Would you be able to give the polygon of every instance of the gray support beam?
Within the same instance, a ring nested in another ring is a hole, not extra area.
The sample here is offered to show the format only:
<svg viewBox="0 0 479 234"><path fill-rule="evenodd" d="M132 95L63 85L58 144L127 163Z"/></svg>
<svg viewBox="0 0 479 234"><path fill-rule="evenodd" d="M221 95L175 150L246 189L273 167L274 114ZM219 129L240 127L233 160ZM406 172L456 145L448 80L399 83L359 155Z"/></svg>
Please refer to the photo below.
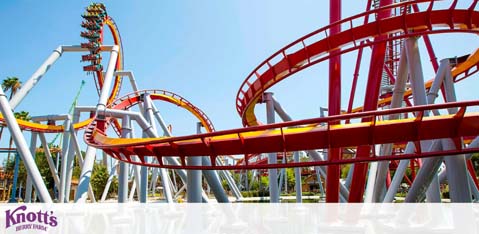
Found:
<svg viewBox="0 0 479 234"><path fill-rule="evenodd" d="M124 162L119 162L120 164L119 174L118 195L118 201L119 203L123 203L127 202L128 196L128 164ZM131 136L130 117L128 116L124 116L122 120L122 133L121 137L123 138L127 138Z"/></svg>
<svg viewBox="0 0 479 234"><path fill-rule="evenodd" d="M138 92L139 91L135 78L134 73L131 71L115 71L114 74L114 76L127 76L129 79L131 85L134 92Z"/></svg>
<svg viewBox="0 0 479 234"><path fill-rule="evenodd" d="M31 177L28 174L27 176L26 184L25 199L25 203L29 203L32 202L32 194L33 186ZM35 132L32 132L31 134L30 151L35 160L36 157L36 153L37 135L39 135Z"/></svg>
<svg viewBox="0 0 479 234"><path fill-rule="evenodd" d="M133 174L134 179L135 179L133 183L132 182L132 186L129 194L129 200L130 202L134 201L134 194L136 190L137 192L137 184L139 184L135 181L137 180L135 176Z"/></svg>
<svg viewBox="0 0 479 234"><path fill-rule="evenodd" d="M270 98L272 98L274 105L274 109L276 112L284 122L291 121L292 121L292 119L282 107L278 101L277 102L273 96ZM340 183L340 198L341 202L346 202L348 197L349 197L349 190L344 184ZM307 152L309 156L313 160L318 161L322 161L326 159L317 152L318 151L312 150L308 150ZM326 167L322 166L318 166L320 167L315 167L315 168L324 179L327 175L326 171ZM321 117L324 117L324 111L328 109L325 108L320 108L320 112ZM317 179L320 180L320 178Z"/></svg>
<svg viewBox="0 0 479 234"><path fill-rule="evenodd" d="M106 184L101 197L101 202L103 202L105 201L108 194L108 192L114 177L115 177L116 173L116 167L118 163L116 160L113 160L111 164L111 166L109 176Z"/></svg>
<svg viewBox="0 0 479 234"><path fill-rule="evenodd" d="M87 199L88 195L88 189L90 185L90 181L92 173L94 163L95 159L96 151L95 147L87 146L83 165L80 176L79 183L75 196L75 202L78 203L85 203Z"/></svg>
<svg viewBox="0 0 479 234"><path fill-rule="evenodd" d="M71 121L70 117L67 117L64 122L64 127L63 138L61 158L61 169L59 197L59 201L60 203L67 202L67 201L66 197L70 195L66 192L67 185L66 187L67 179L67 170L69 169L68 165L68 154L70 146L70 136L69 131L71 123Z"/></svg>
<svg viewBox="0 0 479 234"><path fill-rule="evenodd" d="M141 178L140 169L141 167L138 165L132 165L133 169L135 186L132 188L132 192L135 191L136 191L138 202L140 198L141 197L140 184L141 183L140 178ZM131 125L132 130L131 133L131 138L135 138L135 130L133 125ZM131 200L133 200L133 195L131 192L130 199ZM132 119L136 119L134 117L130 116L130 122ZM139 159L133 158L134 161L136 161ZM122 116L121 118L123 118Z"/></svg>
<svg viewBox="0 0 479 234"><path fill-rule="evenodd" d="M56 169L55 164L53 161L53 159L50 151L49 146L46 140L44 133L38 133L39 135L40 141L44 150L46 159L51 173L54 180L55 185L58 189L60 186L60 181L57 170Z"/></svg>
<svg viewBox="0 0 479 234"><path fill-rule="evenodd" d="M119 46L115 45L114 45L110 54L110 58L108 64L105 75L105 78L103 83L103 87L101 90L99 100L97 105L96 110L97 117L105 117L103 112L106 108L106 106L110 92L111 87L113 82L113 74L115 70L115 66L118 60Z"/></svg>
<svg viewBox="0 0 479 234"><path fill-rule="evenodd" d="M133 166L134 172L134 179L136 186L134 190L136 190L137 196L138 202L141 196L140 185L141 187L141 172L140 174L141 167L137 165L135 165Z"/></svg>
<svg viewBox="0 0 479 234"><path fill-rule="evenodd" d="M61 45L56 48L52 53L45 61L32 75L22 86L15 94L10 101L10 109L14 110L17 106L19 104L41 79L46 73L53 65L60 56L65 52L85 52L89 50L86 48L81 48L81 46L69 46ZM110 51L116 46L102 46L101 49L103 51Z"/></svg>
<svg viewBox="0 0 479 234"><path fill-rule="evenodd" d="M100 118L105 118L105 111L108 98L113 81L113 75L115 71L115 66L117 62L119 50L119 46L115 45L110 47L110 59L106 70L104 82L103 87L100 93L100 97L98 103L96 107L96 115ZM91 172L93 168L95 155L95 149L89 146L88 145L87 152L85 158L85 162L82 171L80 181L77 192L75 198L76 202L82 203L86 201L86 194L90 182Z"/></svg>
<svg viewBox="0 0 479 234"><path fill-rule="evenodd" d="M221 203L227 203L230 201L229 200L223 187L222 186L220 179L216 171L212 170L207 170L202 172L211 189L217 201ZM206 165L207 166L211 165L211 163L208 157L201 157L202 159L202 165Z"/></svg>
<svg viewBox="0 0 479 234"><path fill-rule="evenodd" d="M297 167L294 168L295 178L295 183L296 201L298 203L302 203L302 191L301 172L301 168ZM294 162L300 162L299 152L295 151L293 157L294 155Z"/></svg>
<svg viewBox="0 0 479 234"><path fill-rule="evenodd" d="M201 203L202 201L202 191L201 170L186 170L187 172L187 199L188 203ZM193 166L201 166L201 157L196 157L192 156L194 157L188 157L187 160L187 164Z"/></svg>
<svg viewBox="0 0 479 234"><path fill-rule="evenodd" d="M414 103L416 105L423 105L428 104L424 86L424 79L422 69L420 56L417 42L417 38L408 38L405 42L405 46L412 90ZM396 172L397 175L394 176L393 181L394 182L391 186L389 190L393 191L397 190L397 187L391 187L397 184L397 180L401 180L404 174L403 170L407 167L408 163L409 162L404 160L400 162L399 168L402 170ZM440 202L440 195L437 187L433 185L427 194L428 200L430 202ZM432 147L430 141L422 141L421 145L423 149L428 149ZM425 188L412 190L415 191L422 192ZM388 191L388 199L392 199L390 191ZM408 193L409 200L414 194ZM433 176L437 176L437 168L434 172ZM430 113L424 113L426 116ZM431 167L436 168L432 164ZM411 145L410 149L414 147ZM429 100L433 102L433 99ZM429 187L430 182L427 187Z"/></svg>
<svg viewBox="0 0 479 234"><path fill-rule="evenodd" d="M62 54L62 49L60 45L59 47L52 52L52 53L45 61L32 75L22 86L16 93L12 98L10 101L11 109L15 109L16 107L31 90L41 79L44 75L51 67Z"/></svg>
<svg viewBox="0 0 479 234"><path fill-rule="evenodd" d="M0 88L0 111L2 114L16 146L18 152L24 163L24 165L28 174L32 179L33 184L41 202L48 203L52 203L52 200L43 180L41 175L36 165L25 139L17 122L13 113L12 109L9 104L6 96Z"/></svg>
<svg viewBox="0 0 479 234"><path fill-rule="evenodd" d="M79 164L80 170L82 170L83 169L84 161L79 142L75 131L73 125L71 125L71 130L70 128L71 134L71 139L72 145L75 151ZM91 184L89 184L88 187L88 193L87 191L88 196L93 203L95 200L94 193ZM71 168L67 178L67 191L70 191L70 182L72 177L73 165L71 165Z"/></svg>
<svg viewBox="0 0 479 234"><path fill-rule="evenodd" d="M142 130L148 134L148 137L154 138L158 138L158 135L153 131L152 131L150 126L144 118L143 116L138 113L127 111L111 109L103 109L101 112L115 118L121 118L125 115L128 115L138 123ZM178 175L185 184L187 179L185 170L176 170L176 171ZM182 165L173 157L165 157L167 162L172 165ZM207 198L203 192L203 200L206 202ZM217 201L220 202L229 202L227 201Z"/></svg>
<svg viewBox="0 0 479 234"><path fill-rule="evenodd" d="M65 129L65 134L67 131L71 138L70 139L70 144L68 154L68 165L66 181L66 190L68 194L70 194L71 188L71 183L72 175L74 167L74 162L75 154L77 155L79 159L78 161L81 166L83 163L80 146L77 140L75 129L74 130L73 124L79 122L80 115L79 111L73 115L71 124L69 129ZM70 196L69 195L64 198L66 198L66 202L69 202L69 198ZM88 190L90 191L89 195L93 195L92 190Z"/></svg>
<svg viewBox="0 0 479 234"><path fill-rule="evenodd" d="M441 87L444 82L444 80L446 73L450 73L450 65L448 61L442 60L439 67L436 75L432 85L427 94L427 98L428 104L433 104L438 96L438 93ZM435 174L426 192L426 197L429 202L441 202L439 176ZM434 115L439 115L439 110L433 110ZM435 159L442 162L442 157L439 157ZM438 162L434 162L435 165Z"/></svg>
<svg viewBox="0 0 479 234"><path fill-rule="evenodd" d="M149 122L152 127L153 132L157 135L157 131L154 123L155 115L154 109L155 111L155 106L149 95L145 95L144 98L145 99L144 108L146 120ZM163 192L166 200L169 203L173 203L173 197L171 187L168 181L168 174L167 170L163 168L158 168L160 169L156 169L159 171L162 184L163 188Z"/></svg>
<svg viewBox="0 0 479 234"><path fill-rule="evenodd" d="M202 201L202 187L201 170L187 170L187 199L188 203L201 203ZM188 157L187 160L187 164L193 166L201 166L201 158L203 157ZM197 134L201 134L201 123L197 123Z"/></svg>
<svg viewBox="0 0 479 234"><path fill-rule="evenodd" d="M424 84L424 80L422 68L420 55L418 47L418 38L417 37L413 38L409 38L405 40L405 45L408 65L410 78L412 93L413 97L414 105L423 105L427 104L426 95Z"/></svg>
<svg viewBox="0 0 479 234"><path fill-rule="evenodd" d="M151 116L150 114L152 110L151 104L148 99L148 95L146 93L143 97L144 110L143 115L147 124L148 124L148 128L147 129L143 129L143 137L146 137L148 135L146 131L154 132L153 133L157 136L157 132L155 126L152 122ZM146 203L147 201L148 189L148 169L150 169L146 166L141 166L140 173L140 188L139 186L140 192L140 203ZM143 158L144 162L148 162L149 158Z"/></svg>
<svg viewBox="0 0 479 234"><path fill-rule="evenodd" d="M156 186L158 181L159 173L159 168L152 168L152 173L151 180L149 184L149 188L148 188L153 195L156 191ZM155 160L156 162L156 159Z"/></svg>
<svg viewBox="0 0 479 234"><path fill-rule="evenodd" d="M277 169L272 168L274 169L268 169L269 184L270 200L271 203L279 203L278 177L277 173ZM274 103L272 97L273 93L267 92L263 94L263 100L266 105L267 124L271 124L275 122L275 120ZM268 156L268 164L276 164L277 162L277 157L276 153L269 153Z"/></svg>
<svg viewBox="0 0 479 234"><path fill-rule="evenodd" d="M417 47L417 38L410 38L405 41L405 47L402 51L399 70L398 79L394 89L393 98L395 102L390 105L399 106L399 102L402 102L402 91L405 87L408 71L410 71L411 81L412 84L414 104L417 105L426 104L427 101L425 96L424 81L418 48ZM390 186L386 193L383 202L391 202L393 201L398 188L402 180L407 167L409 163L409 160L401 160L394 175ZM410 142L406 145L405 154L413 153L415 148L413 144ZM377 184L375 193L377 196L380 192L380 186L382 185L382 181ZM392 150L392 146L385 146L388 148L383 148L384 153L387 154ZM395 116L390 116L390 119L399 118L396 114ZM385 172L381 172L382 175Z"/></svg>
<svg viewBox="0 0 479 234"><path fill-rule="evenodd" d="M442 84L444 79L445 71L450 68L448 64L446 64L442 61L432 85L427 95L427 100L428 104L433 104L438 96L438 92ZM393 178L392 183L389 189L388 194L389 192L388 198L383 201L387 202L391 202L393 200L393 196L396 192L400 182L402 179L409 162L409 160L401 160L397 170ZM431 184L427 191L428 200L432 202L433 201L440 202L440 198L438 195L439 186L436 179L431 179ZM424 159L422 163L432 163L427 167L434 168L439 166L441 161L442 161L442 157L437 157L430 160ZM414 146L409 142L405 153L413 153ZM425 188L422 188L417 191L421 191ZM427 174L423 174L429 176L428 172ZM429 179L425 180L429 182Z"/></svg>
<svg viewBox="0 0 479 234"><path fill-rule="evenodd" d="M98 103L96 107L96 114L98 118L105 118L105 113L106 106L110 92L111 87L113 82L113 75L115 70L115 66L118 60L119 46L115 45L111 47L110 57L106 71L104 80L103 87L100 93L100 97ZM88 146L87 150L87 154L85 158L85 164L82 170L79 187L77 192L76 201L79 202L84 202L86 198L83 198L84 194L88 191L88 187L94 162L94 149L90 149Z"/></svg>
<svg viewBox="0 0 479 234"><path fill-rule="evenodd" d="M398 73L395 84L393 90L392 98L390 106L390 109L398 108L402 106L402 103L404 98L404 94L408 77L408 73L407 56L404 47L402 50L398 68ZM386 178L389 170L389 161L383 161L379 162L376 182L374 186L374 190L372 200L374 202L379 202L383 200L385 193ZM385 144L381 146L380 153L379 155L392 155L392 144ZM392 115L388 117L389 120L398 119L400 115Z"/></svg>
<svg viewBox="0 0 479 234"><path fill-rule="evenodd" d="M64 132L68 132L71 138L69 146L68 157L67 163L69 168L66 170L67 174L65 185L66 185L65 191L69 194L71 182L72 173L73 169L73 163L75 152L78 158L79 165L81 169L83 165L83 160L81 152L80 146L77 139L76 132L73 126L74 123L78 122L80 115L79 110L75 109L73 120L73 123L70 123L70 129L65 129ZM56 180L58 176L51 155L47 142L43 133L39 133L42 144L45 150L45 154L51 171L56 182L55 182L57 187L60 187L58 182ZM67 115L57 115L35 116L31 119L36 122L43 121L49 121L51 120L56 121L70 119L70 116L66 114ZM91 186L89 186L88 191L88 195L92 201L95 201L94 195ZM66 196L67 203L70 197Z"/></svg>
<svg viewBox="0 0 479 234"><path fill-rule="evenodd" d="M217 173L215 170L207 170L202 172L208 184L211 188L217 201L221 203L228 203L229 201L223 187L222 188L221 182ZM160 125L166 136L171 137L173 136L169 131L166 124L157 108L153 104L153 112L156 119ZM187 181L186 174L184 170L176 170L176 171L184 183ZM166 157L167 161L171 164L175 165L179 165L179 162L170 157ZM202 165L206 165L210 164L210 160L206 157L202 157ZM207 202L208 198L205 193L202 193L204 203Z"/></svg>
<svg viewBox="0 0 479 234"><path fill-rule="evenodd" d="M429 202L440 202L439 187L439 181L437 177L437 171L442 162L442 157L436 157L434 158L425 159L421 168L406 198L407 201L414 202L420 202L423 198L422 192L424 191L425 187L431 185L427 192ZM446 89L446 101L455 101L454 86L453 88L452 79L449 62L447 59L441 61L440 68L436 77L437 81L434 82L430 92L431 94L428 101L434 100L440 87L441 82L444 80L444 86ZM470 201L471 197L469 187L467 183L465 167L465 160L460 156L456 157L457 163L452 159L453 163L452 167L460 168L457 171L462 181L456 181L455 186L460 186L463 190L456 194L456 198L460 197L462 201ZM441 140L442 146L443 150L450 149L455 146L448 140ZM464 164L464 169L460 169L461 160ZM449 112L451 114L455 113L456 110L450 109ZM450 79L450 84L448 85L446 80ZM435 190L433 192L433 196L431 196L431 190ZM456 174L452 177L457 179ZM450 162L452 160L446 159ZM450 156L445 158L451 158Z"/></svg>
<svg viewBox="0 0 479 234"><path fill-rule="evenodd" d="M377 176L378 166L378 162L371 162L369 166L367 182L364 197L365 195L364 202L365 203L370 203L374 202L373 199L374 185L375 187Z"/></svg>
<svg viewBox="0 0 479 234"><path fill-rule="evenodd" d="M468 171L466 165L465 155L463 154L453 156L449 156L444 158L447 170L447 175L449 187L451 202L472 202L470 187L468 181ZM457 100L454 86L453 77L451 71L448 69L445 74L444 85L446 97L447 102L456 102ZM453 150L457 148L451 139L442 139L443 149L446 150ZM447 110L449 114L456 114L458 110L457 108L451 108ZM446 58L446 60L441 61L441 63L445 62L448 66L449 62ZM461 146L462 148L462 141Z"/></svg>
<svg viewBox="0 0 479 234"><path fill-rule="evenodd" d="M406 194L405 202L422 202L425 198L426 194L425 194L429 187L431 183L437 175L437 172L441 164L442 159L437 160L437 158L427 158L423 160L423 164L416 177L407 195ZM441 140L435 140L428 151L437 151L442 149Z"/></svg>
<svg viewBox="0 0 479 234"><path fill-rule="evenodd" d="M220 170L219 172L218 170L219 176L225 178L234 195L238 200L243 198L242 194L232 176L230 171L226 170ZM218 157L217 160L217 164L221 165L223 163ZM246 181L248 181L247 178ZM209 184L208 186L210 187Z"/></svg>

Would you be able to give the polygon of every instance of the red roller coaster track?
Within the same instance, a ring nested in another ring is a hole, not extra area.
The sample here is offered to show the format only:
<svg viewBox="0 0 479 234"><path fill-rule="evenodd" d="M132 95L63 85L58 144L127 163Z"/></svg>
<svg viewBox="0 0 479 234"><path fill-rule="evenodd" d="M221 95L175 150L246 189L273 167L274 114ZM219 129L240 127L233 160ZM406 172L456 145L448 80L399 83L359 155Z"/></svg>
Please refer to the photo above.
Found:
<svg viewBox="0 0 479 234"><path fill-rule="evenodd" d="M435 34L452 33L477 33L479 22L479 11L475 10L477 0L466 9L458 9L456 0L448 8L436 9L432 0L421 1L409 1L385 6L344 19L315 31L295 41L274 54L254 69L242 84L237 95L236 108L242 119L245 128L189 136L164 138L120 139L106 136L106 126L101 119L96 119L90 124L85 133L85 139L89 145L102 149L116 159L134 164L156 167L211 170L216 169L256 169L332 165L351 163L360 163L355 171L361 172L367 166L366 162L388 160L408 159L450 155L474 152L479 152L479 148L464 148L460 139L464 137L476 137L479 133L479 113L466 112L470 107L479 106L479 101L459 102L375 111L378 106L386 105L390 100L377 100L374 95L365 101L365 111L356 113L259 126L254 109L262 94L274 85L296 73L309 67L337 56L363 48L401 39ZM331 158L325 161L301 162L288 162L281 164L249 164L250 154L277 152L287 152L303 150L328 149L343 147L361 149L359 155L354 159ZM377 157L371 147L377 144L399 143L414 142L417 150L412 154L392 155ZM455 141L456 150L425 152L418 143L422 140L440 139L449 137ZM476 53L455 67L455 82L464 79L477 71L479 60ZM245 165L215 165L216 157L231 155L245 155ZM142 102L140 96L132 94L113 102L112 109L123 109ZM410 13L404 10L395 16L388 16L384 13L393 9L404 9L421 3L429 3L427 10ZM210 156L212 166L193 166L185 164L188 156ZM423 112L456 107L460 109L457 114L425 117ZM380 120L384 115L411 113L414 118L398 120ZM163 163L162 157L180 157L181 165L169 165ZM349 201L358 201L364 188L353 189ZM365 22L364 18L375 18L376 14L385 16L374 21L356 25L356 22ZM379 82L368 83L368 90L379 90ZM363 187L365 177L364 173L356 173L360 182L358 186ZM378 67L371 66L370 74L378 73L378 69L383 69L383 64ZM145 160L146 156L158 158L157 163L152 160ZM345 29L335 32L338 27ZM359 108L354 111L363 111Z"/></svg>

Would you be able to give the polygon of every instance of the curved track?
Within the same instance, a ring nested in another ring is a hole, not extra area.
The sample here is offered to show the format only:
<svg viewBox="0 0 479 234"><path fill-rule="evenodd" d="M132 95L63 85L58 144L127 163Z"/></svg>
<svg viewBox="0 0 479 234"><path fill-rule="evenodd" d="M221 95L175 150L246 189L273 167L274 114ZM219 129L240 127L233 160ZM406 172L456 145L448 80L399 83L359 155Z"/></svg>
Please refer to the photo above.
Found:
<svg viewBox="0 0 479 234"><path fill-rule="evenodd" d="M459 32L466 33L476 33L479 19L479 12L475 11L473 7L469 9L457 9L451 8L440 10L434 10L430 7L427 11L413 13L405 13L401 15L367 23L355 26L353 22L363 22L359 20L365 17L374 18L374 14L386 9L409 6L420 1L399 3L369 11L352 17L347 18L322 28L299 39L278 51L254 69L240 87L237 95L236 106L245 126L254 126L259 124L254 113L254 108L263 93L274 85L296 73L339 54L344 54L365 47L387 41L430 34ZM472 68L477 67L478 59L476 54L465 64L470 66L463 68L454 75L464 74ZM337 25L342 25L348 29L334 35L328 36L329 29ZM387 35L399 31L403 33L381 40L370 40L381 35ZM313 43L305 44L313 39ZM444 25L449 26L444 29Z"/></svg>
<svg viewBox="0 0 479 234"><path fill-rule="evenodd" d="M167 102L178 106L188 111L196 117L202 124L205 128L207 132L213 132L215 131L214 127L212 123L205 113L200 109L184 98L179 95L172 92L167 91L163 90L144 90L128 94L116 100L110 104L110 108L125 110L129 108L142 102L142 97L147 94L149 95L152 100L159 100Z"/></svg>
<svg viewBox="0 0 479 234"><path fill-rule="evenodd" d="M476 33L479 22L479 12L474 10L475 3L468 9L456 9L455 5L445 9L433 9L433 1L416 1L396 4L359 14L313 32L283 48L257 67L243 83L237 95L237 110L243 120L244 125L253 127L189 136L168 138L124 139L110 138L105 135L105 129L99 129L94 121L87 130L85 137L88 144L103 150L121 161L120 153L127 157L126 162L157 167L174 168L227 169L239 169L294 167L411 158L426 157L479 150L459 148L455 151L446 151L426 153L419 151L414 154L408 155L359 158L349 160L321 161L302 163L224 166L218 165L195 167L184 164L184 158L188 156L199 156L210 155L213 163L218 155L237 154L251 154L273 152L281 152L336 147L351 147L366 145L435 139L443 137L454 138L477 135L479 130L477 123L479 115L474 113L465 113L467 107L476 106L478 102L454 103L414 107L383 111L375 111L259 126L254 113L254 108L262 93L279 82L302 70L336 55L347 53L366 46L370 46L380 42L430 34L449 33L459 32L464 33ZM373 15L386 9L400 8L421 2L430 2L430 7L425 11L413 13L402 12L401 15L365 24L353 25L361 18ZM399 120L379 121L379 116L397 113L405 113L450 107L455 106L463 108L458 114L432 117L424 117L420 115L416 118ZM476 52L464 62L453 69L455 77L467 77L477 70L478 56ZM183 164L179 166L145 163L144 157L158 157L179 156ZM329 125L328 123L340 120L344 121L363 117L372 117L370 122ZM346 25L348 29L328 37L328 30L337 24ZM398 31L402 32L381 41L371 40L379 35L386 35ZM138 102L139 98L131 95L127 102ZM138 156L141 162L132 161L131 156ZM393 131L402 133L392 137L388 133ZM314 38L322 38L311 43L306 43ZM118 109L124 108L119 104L111 108ZM345 136L356 135L354 139Z"/></svg>
<svg viewBox="0 0 479 234"><path fill-rule="evenodd" d="M454 151L446 151L406 155L396 155L336 161L320 161L280 164L223 166L214 164L210 166L188 166L184 163L180 166L150 163L143 163L145 157L154 157L159 158L179 155L183 163L186 156L200 156L209 155L213 160L219 155L249 154L306 150L333 147L348 147L356 145L366 145L381 144L408 141L415 141L450 137L455 138L467 136L475 136L479 134L479 113L466 113L467 108L479 105L479 101L468 102L452 103L410 107L399 109L365 112L305 120L258 126L189 136L165 138L138 138L134 139L118 138L109 138L104 133L104 129L95 128L95 122L86 130L85 139L89 145L103 150L117 159L131 163L157 167L192 169L196 168L207 169L244 169L298 167L344 163L426 157L456 154L460 152L467 152L478 151L479 148L465 149L461 147ZM377 121L380 117L393 114L419 112L423 113L430 110L450 108L457 107L462 109L455 115L424 117L422 114L415 118L398 120ZM364 118L371 117L374 121L370 122L349 124L326 125L330 122ZM136 100L140 100L139 96L124 100L129 105ZM140 163L131 159L135 156L139 156ZM390 135L392 131L404 133L399 135ZM352 134L356 134L357 138L348 138ZM126 161L119 155L125 155ZM432 133L430 129L438 129Z"/></svg>

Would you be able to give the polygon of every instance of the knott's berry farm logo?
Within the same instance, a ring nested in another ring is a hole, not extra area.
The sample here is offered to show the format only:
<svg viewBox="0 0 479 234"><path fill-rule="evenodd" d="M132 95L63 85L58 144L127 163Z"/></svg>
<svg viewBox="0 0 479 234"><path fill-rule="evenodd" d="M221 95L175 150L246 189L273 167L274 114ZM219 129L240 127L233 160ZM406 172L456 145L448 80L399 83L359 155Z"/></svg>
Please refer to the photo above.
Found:
<svg viewBox="0 0 479 234"><path fill-rule="evenodd" d="M57 217L53 213L53 211L44 211L40 210L36 212L31 211L27 212L27 205L23 205L15 209L10 209L5 211L6 217L6 229L13 228L17 232L25 230L37 230L46 232L50 228L58 226Z"/></svg>

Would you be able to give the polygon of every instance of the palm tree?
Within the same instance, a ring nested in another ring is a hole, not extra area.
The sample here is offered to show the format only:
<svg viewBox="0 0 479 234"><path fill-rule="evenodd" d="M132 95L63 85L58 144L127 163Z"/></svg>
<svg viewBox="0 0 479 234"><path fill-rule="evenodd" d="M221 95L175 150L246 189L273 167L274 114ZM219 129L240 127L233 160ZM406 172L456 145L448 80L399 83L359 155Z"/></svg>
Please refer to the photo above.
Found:
<svg viewBox="0 0 479 234"><path fill-rule="evenodd" d="M6 91L10 90L10 94L9 99L10 101L11 99L16 92L20 89L22 83L20 82L18 77L14 77L8 77L5 79L3 81L1 85L2 88L4 92L8 92ZM0 140L1 138L3 133L4 127L5 126L1 126L0 129Z"/></svg>
<svg viewBox="0 0 479 234"><path fill-rule="evenodd" d="M16 92L20 89L22 84L18 77L14 77L14 76L12 77L8 77L4 80L3 81L1 85L4 92L8 92L6 91L10 90L10 95L9 100L11 99Z"/></svg>
<svg viewBox="0 0 479 234"><path fill-rule="evenodd" d="M31 120L31 116L29 116L29 112L25 111L21 111L19 112L15 112L14 114L15 118L20 120L29 121Z"/></svg>

